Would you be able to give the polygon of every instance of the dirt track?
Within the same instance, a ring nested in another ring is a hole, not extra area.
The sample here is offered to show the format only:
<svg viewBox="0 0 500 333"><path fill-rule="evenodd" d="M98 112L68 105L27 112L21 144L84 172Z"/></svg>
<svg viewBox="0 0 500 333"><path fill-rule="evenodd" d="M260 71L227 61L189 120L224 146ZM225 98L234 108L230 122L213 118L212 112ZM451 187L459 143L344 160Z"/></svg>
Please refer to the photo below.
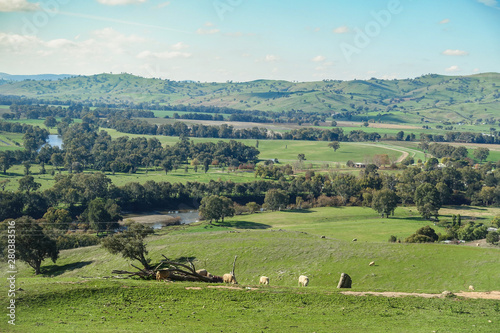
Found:
<svg viewBox="0 0 500 333"><path fill-rule="evenodd" d="M341 293L345 295L364 296L369 295L389 297L406 297L411 296L415 297L432 298L443 298L447 296L440 294L416 293L392 292L358 292L347 291ZM480 299L487 299L500 300L500 291L493 291L489 292L464 292L454 293L454 295L461 297L467 298Z"/></svg>

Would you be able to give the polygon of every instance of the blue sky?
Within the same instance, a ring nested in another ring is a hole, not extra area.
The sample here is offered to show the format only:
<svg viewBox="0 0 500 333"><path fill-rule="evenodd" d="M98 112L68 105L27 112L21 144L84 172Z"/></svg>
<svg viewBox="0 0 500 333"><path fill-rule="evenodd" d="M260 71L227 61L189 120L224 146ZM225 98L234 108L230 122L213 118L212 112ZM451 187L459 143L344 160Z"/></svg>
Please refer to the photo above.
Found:
<svg viewBox="0 0 500 333"><path fill-rule="evenodd" d="M12 74L94 74L106 72L120 73L125 72L148 77L158 77L176 80L217 81L248 81L258 79L277 79L303 81L312 81L325 79L408 78L430 73L454 75L466 75L483 72L500 72L500 3L496 0L297 0L277 1L267 0L58 0L0 0L0 71Z"/></svg>

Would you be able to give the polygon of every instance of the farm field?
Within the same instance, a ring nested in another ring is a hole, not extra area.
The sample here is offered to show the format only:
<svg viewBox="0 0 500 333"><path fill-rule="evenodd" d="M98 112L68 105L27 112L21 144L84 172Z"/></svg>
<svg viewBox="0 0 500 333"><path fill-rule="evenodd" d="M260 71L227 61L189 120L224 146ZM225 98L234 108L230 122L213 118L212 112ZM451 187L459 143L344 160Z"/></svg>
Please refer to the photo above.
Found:
<svg viewBox="0 0 500 333"><path fill-rule="evenodd" d="M445 330L451 325L459 331L469 331L473 328L486 332L495 332L500 315L500 301L467 299L454 297L430 299L410 297L398 298L347 296L335 288L341 272L349 273L353 280L353 291L379 291L428 293L439 294L446 289L455 293L466 290L473 283L477 291L499 290L500 276L497 267L500 249L438 244L395 244L385 242L390 234L399 233L403 237L428 222L411 215L410 208L398 208L394 218L381 219L369 208L315 208L308 212L276 212L239 216L228 220L220 227L201 222L193 226L160 231L159 235L148 238L147 247L154 264L164 254L173 259L190 258L197 268L205 268L214 274L221 275L229 270L234 255L238 255L236 274L239 284L236 289L188 282L169 283L108 278L113 269L131 270L130 262L117 255L111 255L98 246L62 251L56 265L46 261L41 269L45 276L33 277L32 269L23 264L18 265L18 284L23 290L17 292L18 322L13 332L23 332L28 326L32 332L77 331L162 331L166 325L173 331L189 332L198 330L252 332L257 329L280 332L327 331L395 332L406 331L423 332ZM303 273L311 279L308 288L297 288L297 277ZM260 275L269 276L272 285L264 287L257 284ZM475 214L475 207L469 212L461 206L463 216ZM455 208L449 207L447 213L456 212ZM352 243L352 234L359 240ZM376 261L374 267L367 264L371 261ZM7 287L3 278L0 286ZM378 229L381 235L372 235Z"/></svg>
<svg viewBox="0 0 500 333"><path fill-rule="evenodd" d="M278 159L281 165L289 163L293 165L297 162L297 155L306 151L306 160L300 168L306 168L322 172L333 171L358 173L360 169L350 169L345 166L347 161L370 163L374 154L388 154L391 160L395 161L408 155L423 159L423 153L412 148L401 147L387 143L341 143L341 148L335 152L328 146L328 142L316 141L272 140L259 140L260 160ZM255 180L253 172L229 172L225 169L213 167L205 174L200 167L195 174L192 166L188 166L188 173L184 171L185 166L181 166L178 170L170 172L166 175L164 171L159 169L155 170L149 169L147 173L145 169L141 168L135 174L123 173L118 173L114 175L110 172L105 173L115 185L120 186L130 182L144 183L149 180L186 183L187 181L208 182L212 180L230 180L234 182L249 182ZM41 169L39 165L33 165L30 171L37 182L41 184L41 191L54 185L54 176L50 174L55 168L49 164L45 166L47 174L41 174ZM25 175L23 165L15 165L8 169L6 176L0 173L0 181L7 179L11 181L4 187L9 190L17 189L17 180ZM156 136L163 145L173 145L178 141L177 137ZM191 138L193 142L217 142L222 139ZM22 135L11 134L12 140L22 143ZM256 140L237 140L249 145L256 146ZM13 145L3 145L0 140L0 149L14 149ZM114 137L124 135L113 130L107 130ZM130 137L139 137L142 135L126 135ZM84 172L97 172L91 169Z"/></svg>

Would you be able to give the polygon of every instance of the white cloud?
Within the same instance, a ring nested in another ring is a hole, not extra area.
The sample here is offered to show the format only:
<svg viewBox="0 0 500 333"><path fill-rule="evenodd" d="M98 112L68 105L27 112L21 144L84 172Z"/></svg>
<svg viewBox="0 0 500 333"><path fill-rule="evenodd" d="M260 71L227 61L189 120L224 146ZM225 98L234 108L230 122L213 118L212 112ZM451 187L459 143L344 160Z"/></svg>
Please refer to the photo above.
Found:
<svg viewBox="0 0 500 333"><path fill-rule="evenodd" d="M336 28L332 31L337 34L342 34L347 33L351 30L346 26L341 26Z"/></svg>
<svg viewBox="0 0 500 333"><path fill-rule="evenodd" d="M442 52L443 55L452 56L465 56L470 54L466 51L456 49L458 50L455 50L448 49Z"/></svg>
<svg viewBox="0 0 500 333"><path fill-rule="evenodd" d="M137 4L146 2L148 0L96 0L100 3L106 5L113 5L111 6L118 5Z"/></svg>
<svg viewBox="0 0 500 333"><path fill-rule="evenodd" d="M318 27L314 29L314 32L318 32L322 29Z"/></svg>
<svg viewBox="0 0 500 333"><path fill-rule="evenodd" d="M150 58L161 59L168 59L183 58L187 58L192 57L190 53L176 51L154 52L148 51L144 51L135 56L139 59L146 59Z"/></svg>
<svg viewBox="0 0 500 333"><path fill-rule="evenodd" d="M447 19L443 19L443 20L438 23L440 24L446 24L450 22L450 19L446 18Z"/></svg>
<svg viewBox="0 0 500 333"><path fill-rule="evenodd" d="M266 55L264 59L265 62L275 62L280 60L280 58L278 56L274 55Z"/></svg>
<svg viewBox="0 0 500 333"><path fill-rule="evenodd" d="M321 55L319 55L311 59L314 62L322 62L326 60L326 57Z"/></svg>
<svg viewBox="0 0 500 333"><path fill-rule="evenodd" d="M208 27L212 27L215 25L211 22L206 22L204 25L204 26Z"/></svg>
<svg viewBox="0 0 500 333"><path fill-rule="evenodd" d="M178 42L178 43L171 45L172 49L176 50L180 50L184 49L189 48L189 45L186 44L182 42Z"/></svg>
<svg viewBox="0 0 500 333"><path fill-rule="evenodd" d="M457 72L461 70L459 67L460 66L454 65L450 67L445 69L446 72Z"/></svg>
<svg viewBox="0 0 500 333"><path fill-rule="evenodd" d="M0 12L16 12L35 11L39 9L40 8L39 3L31 3L25 0L0 0Z"/></svg>
<svg viewBox="0 0 500 333"><path fill-rule="evenodd" d="M479 68L475 68L476 69L472 69L474 70L472 71L476 73L480 71Z"/></svg>
<svg viewBox="0 0 500 333"><path fill-rule="evenodd" d="M496 0L477 0L478 2L483 4L487 6L493 7L497 7L498 5L498 1Z"/></svg>
<svg viewBox="0 0 500 333"><path fill-rule="evenodd" d="M215 28L213 29L205 29L199 28L196 32L197 34L204 35L216 34L216 33L220 32L220 30Z"/></svg>

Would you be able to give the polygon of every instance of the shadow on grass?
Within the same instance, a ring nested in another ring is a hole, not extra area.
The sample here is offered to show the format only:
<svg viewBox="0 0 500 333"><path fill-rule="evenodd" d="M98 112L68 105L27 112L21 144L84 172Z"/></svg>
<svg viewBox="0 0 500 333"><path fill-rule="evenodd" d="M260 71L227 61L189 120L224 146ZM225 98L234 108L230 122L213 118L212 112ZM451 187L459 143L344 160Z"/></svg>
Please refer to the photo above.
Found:
<svg viewBox="0 0 500 333"><path fill-rule="evenodd" d="M77 262L60 266L58 265L53 265L45 266L41 268L41 273L44 275L58 276L68 271L72 271L73 270L82 268L94 262L92 261L83 261L81 262Z"/></svg>
<svg viewBox="0 0 500 333"><path fill-rule="evenodd" d="M271 228L271 226L266 224L259 223L246 221L233 221L229 222L225 222L219 226L232 227L238 229L267 229Z"/></svg>
<svg viewBox="0 0 500 333"><path fill-rule="evenodd" d="M280 212L289 213L313 213L313 212L307 209L293 209L289 210L284 210Z"/></svg>

